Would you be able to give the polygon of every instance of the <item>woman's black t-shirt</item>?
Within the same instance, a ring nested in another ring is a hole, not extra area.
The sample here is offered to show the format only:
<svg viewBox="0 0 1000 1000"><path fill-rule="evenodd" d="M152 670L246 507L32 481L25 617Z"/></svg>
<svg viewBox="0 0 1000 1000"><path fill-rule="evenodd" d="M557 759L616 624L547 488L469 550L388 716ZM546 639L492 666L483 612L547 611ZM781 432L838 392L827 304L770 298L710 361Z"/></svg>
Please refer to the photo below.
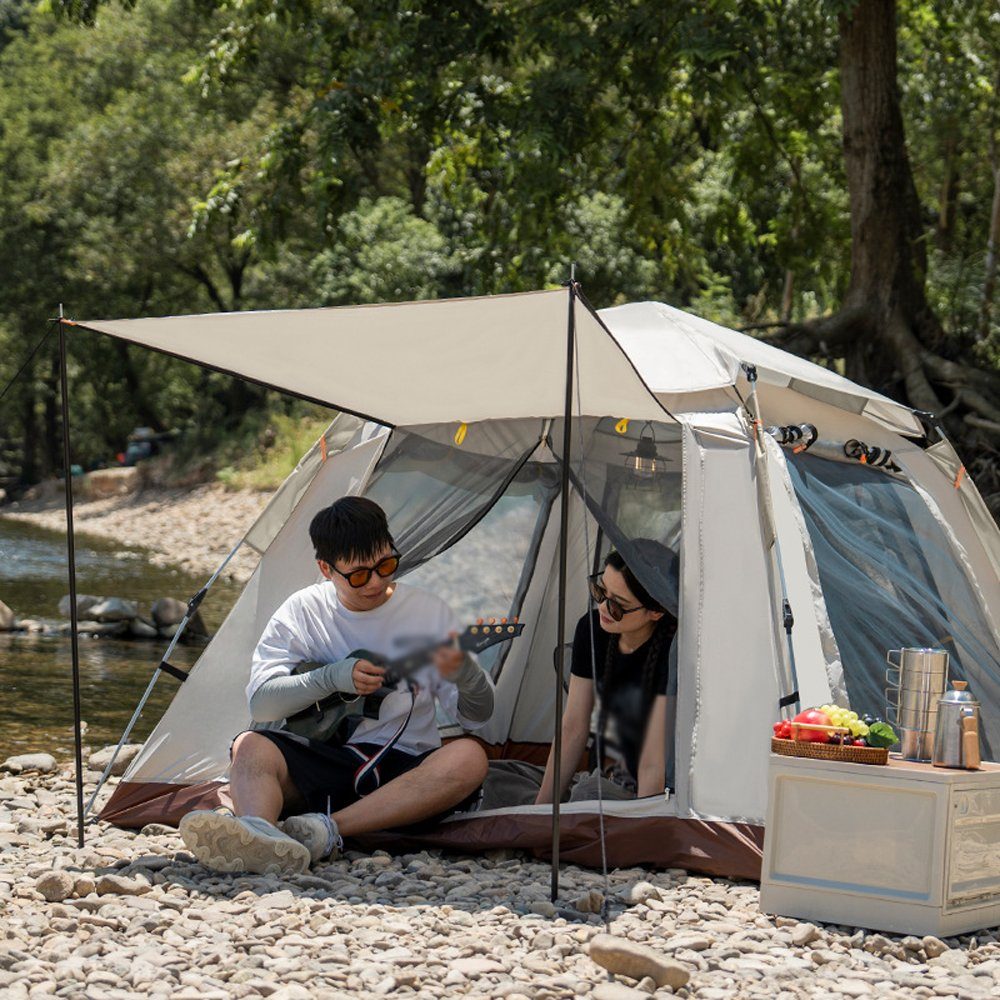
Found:
<svg viewBox="0 0 1000 1000"><path fill-rule="evenodd" d="M649 640L632 653L618 653L612 666L617 678L610 686L611 694L607 709L609 719L614 721L618 744L622 752L627 769L633 778L637 778L639 757L647 717L653 703L643 704L643 676ZM571 673L582 678L594 679L591 652L591 627L585 614L577 624L573 643ZM663 625L671 631L661 645L660 653L654 666L653 697L668 693L668 687L677 690L670 682L669 656L671 640L677 624L671 621ZM600 627L598 610L593 610L590 615L596 650L593 662L596 666L597 680L595 686L603 698L603 676L609 642L618 640Z"/></svg>

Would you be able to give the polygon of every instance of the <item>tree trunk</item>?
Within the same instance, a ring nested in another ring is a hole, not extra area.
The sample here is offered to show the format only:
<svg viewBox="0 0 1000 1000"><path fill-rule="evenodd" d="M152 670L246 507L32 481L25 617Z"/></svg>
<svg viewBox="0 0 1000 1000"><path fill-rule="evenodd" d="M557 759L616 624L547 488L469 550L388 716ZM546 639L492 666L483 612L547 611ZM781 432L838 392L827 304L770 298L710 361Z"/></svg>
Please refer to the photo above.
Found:
<svg viewBox="0 0 1000 1000"><path fill-rule="evenodd" d="M788 323L779 342L795 352L844 356L848 377L942 418L995 512L1000 508L1000 376L993 366L979 367L968 350L973 331L954 331L949 341L925 294L926 258L922 213L908 157L897 81L896 0L859 0L839 16L843 144L850 205L852 261L849 288L839 312L804 324Z"/></svg>
<svg viewBox="0 0 1000 1000"><path fill-rule="evenodd" d="M946 252L953 248L960 176L957 168L958 148L957 130L950 120L947 124L948 133L944 146L944 176L942 180L939 195L936 239L938 247Z"/></svg>
<svg viewBox="0 0 1000 1000"><path fill-rule="evenodd" d="M159 432L166 429L156 409L150 399L144 381L136 370L127 343L117 339L112 342L118 357L124 382L128 391L129 398L141 423Z"/></svg>
<svg viewBox="0 0 1000 1000"><path fill-rule="evenodd" d="M992 160L994 183L990 226L984 264L984 281L980 307L979 328L977 335L977 340L984 341L989 337L992 323L992 314L997 272L997 250L1000 243L1000 163L996 154L996 142L993 140L994 153Z"/></svg>
<svg viewBox="0 0 1000 1000"><path fill-rule="evenodd" d="M866 329L853 338L846 355L848 377L860 377L877 388L888 389L901 377L908 402L917 408L939 413L945 405L923 373L918 332L933 332L937 327L923 294L926 263L919 203L907 154L896 74L896 12L894 0L862 0L851 10L840 15L840 58L844 156L850 203L852 247L851 280L844 307L863 311Z"/></svg>
<svg viewBox="0 0 1000 1000"><path fill-rule="evenodd" d="M36 421L36 393L33 375L30 369L25 374L25 387L21 406L22 456L20 476L22 484L27 485L35 483L38 479L37 443L38 439Z"/></svg>
<svg viewBox="0 0 1000 1000"><path fill-rule="evenodd" d="M53 351L50 358L48 370L44 382L43 421L43 437L44 451L41 470L43 476L54 476L63 468L62 434L59 393L60 369L60 357L58 351Z"/></svg>

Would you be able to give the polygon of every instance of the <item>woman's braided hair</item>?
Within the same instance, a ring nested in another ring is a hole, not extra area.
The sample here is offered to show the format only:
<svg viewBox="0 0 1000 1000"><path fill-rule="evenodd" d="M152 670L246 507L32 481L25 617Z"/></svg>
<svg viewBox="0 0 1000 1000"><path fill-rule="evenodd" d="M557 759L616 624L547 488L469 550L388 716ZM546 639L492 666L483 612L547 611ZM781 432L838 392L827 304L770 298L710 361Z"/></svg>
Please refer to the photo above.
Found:
<svg viewBox="0 0 1000 1000"><path fill-rule="evenodd" d="M671 641L676 631L677 621L671 613L652 597L625 562L620 553L613 551L606 556L604 567L611 567L621 572L630 591L634 594L641 605L649 610L663 612L662 617L657 621L652 635L646 644L646 652L641 679L642 705L652 707L656 682L656 669L663 652L664 644ZM618 636L611 635L607 645L600 685L600 706L597 725L597 732L602 745L606 729L609 707L615 687L620 679L620 671L615 669L619 653ZM655 546L669 553L666 548L651 540L636 540L645 542L646 547ZM646 713L640 738L640 744L644 737L650 714Z"/></svg>

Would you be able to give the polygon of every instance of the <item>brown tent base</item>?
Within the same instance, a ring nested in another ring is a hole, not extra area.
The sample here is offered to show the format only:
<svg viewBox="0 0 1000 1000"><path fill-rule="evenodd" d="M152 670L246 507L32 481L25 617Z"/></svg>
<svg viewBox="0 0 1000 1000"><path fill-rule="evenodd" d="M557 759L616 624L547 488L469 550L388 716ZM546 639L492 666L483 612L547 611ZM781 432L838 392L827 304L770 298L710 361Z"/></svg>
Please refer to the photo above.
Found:
<svg viewBox="0 0 1000 1000"><path fill-rule="evenodd" d="M628 818L605 815L605 838L608 865L615 868L646 864L661 868L680 868L709 875L756 880L760 878L764 827L750 824L669 817ZM547 859L551 845L551 821L548 815L519 813L487 816L445 823L423 833L384 833L369 835L360 841L365 847L397 850L439 848L471 853L502 848L521 849ZM138 828L153 822L176 825L184 814L193 809L212 808L227 801L226 786L216 781L184 786L169 783L127 783L120 784L99 816L103 820L125 828ZM587 867L601 866L598 814L563 814L560 823L560 859Z"/></svg>
<svg viewBox="0 0 1000 1000"><path fill-rule="evenodd" d="M679 868L716 876L760 880L764 827L728 822L712 822L672 817L626 818L606 815L604 820L607 861L610 867L629 867L644 863L660 868ZM524 849L541 858L551 858L551 818L544 814L504 814L445 823L424 834L381 833L363 838L364 846L400 849L436 847L472 853L500 848ZM598 814L562 814L560 821L560 860L588 867L600 867L601 855Z"/></svg>

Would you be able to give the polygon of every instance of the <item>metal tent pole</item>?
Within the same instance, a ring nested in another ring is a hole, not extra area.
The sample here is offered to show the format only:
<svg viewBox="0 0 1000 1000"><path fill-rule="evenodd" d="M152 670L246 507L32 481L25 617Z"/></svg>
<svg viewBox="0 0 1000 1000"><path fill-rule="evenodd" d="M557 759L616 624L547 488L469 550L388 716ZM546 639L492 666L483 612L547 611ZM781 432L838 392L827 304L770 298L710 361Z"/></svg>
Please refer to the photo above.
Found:
<svg viewBox="0 0 1000 1000"><path fill-rule="evenodd" d="M749 385L749 402L752 412L754 440L757 451L759 473L763 487L763 512L768 524L781 593L782 624L785 632L787 663L786 683L782 685L785 689L780 694L778 705L779 713L790 707L801 708L801 702L792 632L794 624L794 618L788 594L780 541L771 505L770 480L763 426L756 388L758 373L755 365L742 362L742 368Z"/></svg>
<svg viewBox="0 0 1000 1000"><path fill-rule="evenodd" d="M555 664L556 674L553 755L552 863L551 880L551 901L557 901L559 875L561 760L561 728L563 709L563 686L565 650L567 575L568 521L569 509L569 480L575 335L575 304L576 294L575 265L573 265L568 288L567 359L563 441L562 450L557 637Z"/></svg>
<svg viewBox="0 0 1000 1000"><path fill-rule="evenodd" d="M72 474L70 439L66 336L66 322L60 304L58 325L59 333L62 433L63 439L63 469L64 475L71 632L70 630L73 689L78 848L84 847L84 815L83 796L81 708L77 603Z"/></svg>
<svg viewBox="0 0 1000 1000"><path fill-rule="evenodd" d="M97 797L107 780L122 749L139 719L146 704L159 678L164 671L170 672L183 682L187 675L170 666L170 657L205 596L216 580L244 543L245 539L241 539L218 567L207 582L188 603L186 612L160 662L154 671L141 698L123 732L95 788L86 805L85 816L89 816Z"/></svg>

